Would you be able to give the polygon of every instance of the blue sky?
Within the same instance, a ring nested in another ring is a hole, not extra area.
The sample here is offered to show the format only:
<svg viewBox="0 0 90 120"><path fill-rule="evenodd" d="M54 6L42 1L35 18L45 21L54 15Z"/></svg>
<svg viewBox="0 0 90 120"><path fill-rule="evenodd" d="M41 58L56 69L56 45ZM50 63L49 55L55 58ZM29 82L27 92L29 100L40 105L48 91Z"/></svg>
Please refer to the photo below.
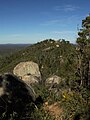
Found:
<svg viewBox="0 0 90 120"><path fill-rule="evenodd" d="M90 13L90 1L88 0L0 0L0 44L9 43L35 43L42 40L51 38L56 40L60 39L64 39L68 40L73 43L75 43L77 36L77 27L79 27L80 29L82 20L83 19Z"/></svg>

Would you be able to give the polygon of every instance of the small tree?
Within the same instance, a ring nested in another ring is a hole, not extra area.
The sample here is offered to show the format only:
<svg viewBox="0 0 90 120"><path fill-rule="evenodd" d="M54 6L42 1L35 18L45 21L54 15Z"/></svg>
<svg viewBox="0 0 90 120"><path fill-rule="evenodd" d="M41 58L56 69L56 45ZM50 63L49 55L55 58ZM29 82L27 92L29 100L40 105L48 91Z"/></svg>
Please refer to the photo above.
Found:
<svg viewBox="0 0 90 120"><path fill-rule="evenodd" d="M81 82L81 84L84 88L85 87L89 85L90 85L90 15L88 16L83 20L82 21L82 29L80 29L79 33L78 31L78 36L80 36L76 39L78 40L76 41L78 45L78 49L76 50L78 50L78 54L79 66L78 68Z"/></svg>

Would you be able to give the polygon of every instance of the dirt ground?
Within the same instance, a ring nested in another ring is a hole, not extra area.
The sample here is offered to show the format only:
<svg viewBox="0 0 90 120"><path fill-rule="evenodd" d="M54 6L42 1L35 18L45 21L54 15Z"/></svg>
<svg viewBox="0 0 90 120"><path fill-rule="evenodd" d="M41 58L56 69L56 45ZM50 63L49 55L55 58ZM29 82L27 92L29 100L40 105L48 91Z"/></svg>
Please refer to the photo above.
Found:
<svg viewBox="0 0 90 120"><path fill-rule="evenodd" d="M50 113L50 115L54 116L55 118L55 120L62 120L61 115L63 111L62 112L62 108L61 110L57 102L53 103L55 104L49 105L47 104L49 103L45 103L44 108L44 109Z"/></svg>

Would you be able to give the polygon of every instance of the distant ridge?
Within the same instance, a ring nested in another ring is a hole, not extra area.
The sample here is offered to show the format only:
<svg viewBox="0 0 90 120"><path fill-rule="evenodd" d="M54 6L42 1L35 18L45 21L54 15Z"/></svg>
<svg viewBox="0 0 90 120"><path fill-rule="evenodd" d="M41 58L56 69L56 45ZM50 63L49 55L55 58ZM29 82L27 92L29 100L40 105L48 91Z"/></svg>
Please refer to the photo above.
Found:
<svg viewBox="0 0 90 120"><path fill-rule="evenodd" d="M26 47L31 46L31 44L23 44L25 43L21 44L20 43L18 44L6 43L8 44L0 44L0 55L4 55L2 56L7 55L9 55L7 54L13 53L18 50L20 50Z"/></svg>

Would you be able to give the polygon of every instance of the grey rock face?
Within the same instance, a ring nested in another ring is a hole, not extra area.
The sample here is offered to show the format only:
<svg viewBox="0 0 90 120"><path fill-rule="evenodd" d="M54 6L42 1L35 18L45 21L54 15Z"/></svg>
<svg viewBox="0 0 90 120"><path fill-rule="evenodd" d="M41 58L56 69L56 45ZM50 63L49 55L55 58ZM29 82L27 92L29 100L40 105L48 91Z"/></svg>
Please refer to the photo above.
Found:
<svg viewBox="0 0 90 120"><path fill-rule="evenodd" d="M32 102L34 103L36 99L36 95L33 88L32 87L27 85L24 81L20 80L19 78L12 74L8 73L5 74L0 77L0 107L1 105L0 110L0 116L6 111L7 111L6 116L7 116L6 120L9 120L8 115L13 113L14 110L15 112L20 114L21 113L23 112L24 108L27 104Z"/></svg>
<svg viewBox="0 0 90 120"><path fill-rule="evenodd" d="M25 95L28 96L30 96L33 102L34 100L35 102L36 96L36 95L33 88L30 86L29 86L23 81L16 76L10 73L6 73L3 75L2 76L0 80L0 89L1 91L0 96L4 95L4 94L8 96L13 95L13 92L15 96L16 95L20 93L21 95L21 97Z"/></svg>
<svg viewBox="0 0 90 120"><path fill-rule="evenodd" d="M36 99L36 94L33 88L34 87L29 86L23 81L16 76L10 73L6 73L0 76L0 118L3 114L4 112L5 114L5 120L10 120L12 114L15 113L16 113L16 116L15 116L17 120L20 120L22 116L26 114L27 117L27 115L25 111L27 110L27 105L29 108L30 109L29 113L30 115L33 111L35 106L39 104L43 104L43 98L42 100L41 96L38 96ZM30 103L32 105L28 106ZM33 106L32 104L33 103Z"/></svg>

